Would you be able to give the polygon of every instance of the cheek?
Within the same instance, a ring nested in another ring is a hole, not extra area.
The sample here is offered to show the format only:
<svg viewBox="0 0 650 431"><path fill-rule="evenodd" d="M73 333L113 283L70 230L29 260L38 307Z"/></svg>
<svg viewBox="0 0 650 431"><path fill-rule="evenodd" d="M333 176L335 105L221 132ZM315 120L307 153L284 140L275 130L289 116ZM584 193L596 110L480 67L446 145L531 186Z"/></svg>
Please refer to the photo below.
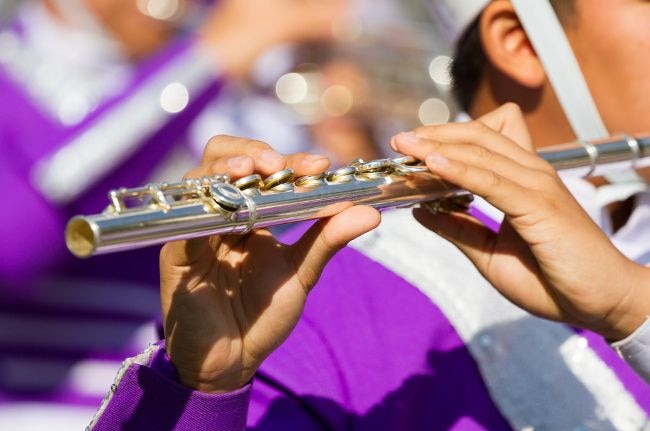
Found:
<svg viewBox="0 0 650 431"><path fill-rule="evenodd" d="M569 35L575 52L598 108L610 132L645 132L650 130L650 90L650 80L647 75L650 68L650 27L647 23L650 18L628 17L620 21L626 24L611 23L610 29L618 29L615 31L598 28L591 33L582 32L579 37Z"/></svg>
<svg viewBox="0 0 650 431"><path fill-rule="evenodd" d="M607 126L611 132L622 132L633 133L650 131L650 80L647 75L650 68L650 38L642 39L638 37L642 34L638 33L633 37L628 37L625 43L620 45L617 52L610 54L609 61L601 65L600 74L604 79L599 80L598 97L597 102Z"/></svg>

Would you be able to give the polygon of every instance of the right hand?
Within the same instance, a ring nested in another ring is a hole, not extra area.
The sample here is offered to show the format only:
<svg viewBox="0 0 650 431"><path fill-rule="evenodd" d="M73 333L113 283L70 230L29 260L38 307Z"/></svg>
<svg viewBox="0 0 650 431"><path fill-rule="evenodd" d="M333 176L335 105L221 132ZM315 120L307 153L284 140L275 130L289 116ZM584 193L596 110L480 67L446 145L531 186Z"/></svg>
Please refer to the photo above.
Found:
<svg viewBox="0 0 650 431"><path fill-rule="evenodd" d="M577 203L551 166L532 152L532 143L518 106L509 104L471 123L421 127L412 134L397 136L392 143L396 150L426 161L430 170L445 179L482 197L506 214L505 220L497 234L465 214L431 214L424 210L417 210L415 214L419 222L455 244L476 266L483 275L510 301L536 315L593 330L612 340L624 338L640 326L650 312L650 295L647 288L648 270L624 257Z"/></svg>
<svg viewBox="0 0 650 431"><path fill-rule="evenodd" d="M266 50L277 44L307 42L332 39L333 35L332 30L332 23L346 15L351 0L222 0L216 7L201 29L202 41L217 52L219 62L224 65L231 76L242 76L246 74L256 58Z"/></svg>
<svg viewBox="0 0 650 431"><path fill-rule="evenodd" d="M308 294L329 259L348 242L379 225L379 212L369 207L353 206L330 218L319 220L293 246L282 245L267 230L256 230L246 235L226 235L169 243L163 247L160 258L161 296L167 353L178 372L181 383L204 392L229 392L246 384L266 357L285 340L299 319ZM205 150L201 166L186 175L191 178L227 172L233 180L256 172L264 176L288 167L293 168L297 175L313 175L326 170L330 163L325 157L301 154L285 157L276 153L265 143L223 136L211 139Z"/></svg>

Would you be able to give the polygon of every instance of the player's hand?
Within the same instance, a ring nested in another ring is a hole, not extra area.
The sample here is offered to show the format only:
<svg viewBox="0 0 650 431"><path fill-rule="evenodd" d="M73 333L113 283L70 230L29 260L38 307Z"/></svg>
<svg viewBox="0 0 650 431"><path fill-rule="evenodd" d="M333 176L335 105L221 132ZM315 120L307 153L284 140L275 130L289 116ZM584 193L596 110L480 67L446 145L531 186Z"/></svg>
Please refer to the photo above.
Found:
<svg viewBox="0 0 650 431"><path fill-rule="evenodd" d="M643 268L621 255L570 194L552 167L533 152L531 141L519 108L514 105L507 105L473 122L420 128L411 133L397 135L391 143L396 150L426 161L430 170L446 180L482 197L506 214L499 233L493 232L466 214L433 214L421 209L414 211L419 222L452 242L469 257L483 275L510 301L536 315L594 330L611 339L623 339L641 324L650 310L650 299L640 290Z"/></svg>
<svg viewBox="0 0 650 431"><path fill-rule="evenodd" d="M298 321L308 294L329 259L349 241L377 226L380 214L372 208L358 206L349 208L331 218L318 221L304 236L291 246L280 243L267 230L256 230L246 235L215 236L165 244L161 252L160 262L162 303L167 353L178 371L181 382L190 387L206 392L230 391L246 384L266 357L285 340ZM299 175L317 174L327 169L330 161L325 157L306 154L282 156L261 142L223 136L213 138L206 148L200 167L188 173L187 178L227 172L233 180L255 173L266 176L290 166Z"/></svg>

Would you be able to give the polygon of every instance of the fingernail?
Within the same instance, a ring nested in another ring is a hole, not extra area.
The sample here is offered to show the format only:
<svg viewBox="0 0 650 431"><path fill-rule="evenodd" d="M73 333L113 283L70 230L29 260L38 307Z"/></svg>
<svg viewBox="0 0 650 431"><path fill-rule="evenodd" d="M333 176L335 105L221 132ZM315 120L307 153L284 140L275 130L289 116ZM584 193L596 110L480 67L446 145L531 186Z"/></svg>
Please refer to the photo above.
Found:
<svg viewBox="0 0 650 431"><path fill-rule="evenodd" d="M393 150L397 152L398 150L396 142L396 138L395 136L391 138L390 142L390 146Z"/></svg>
<svg viewBox="0 0 650 431"><path fill-rule="evenodd" d="M227 164L228 167L234 169L241 169L248 160L248 157L244 156L237 156L228 159Z"/></svg>
<svg viewBox="0 0 650 431"><path fill-rule="evenodd" d="M404 132L397 135L396 136L397 139L406 144L412 144L410 145L418 144L420 143L420 139L415 133L411 132Z"/></svg>
<svg viewBox="0 0 650 431"><path fill-rule="evenodd" d="M315 154L309 154L305 156L305 160L312 162L321 161L319 160L327 159L327 156L323 155Z"/></svg>
<svg viewBox="0 0 650 431"><path fill-rule="evenodd" d="M432 165L436 166L443 167L449 164L449 160L445 157L438 153L429 153L426 157L425 161L427 165Z"/></svg>
<svg viewBox="0 0 650 431"><path fill-rule="evenodd" d="M261 160L267 163L272 164L277 164L277 163L282 161L283 160L283 156L276 152L272 150L266 150L262 152L260 156Z"/></svg>

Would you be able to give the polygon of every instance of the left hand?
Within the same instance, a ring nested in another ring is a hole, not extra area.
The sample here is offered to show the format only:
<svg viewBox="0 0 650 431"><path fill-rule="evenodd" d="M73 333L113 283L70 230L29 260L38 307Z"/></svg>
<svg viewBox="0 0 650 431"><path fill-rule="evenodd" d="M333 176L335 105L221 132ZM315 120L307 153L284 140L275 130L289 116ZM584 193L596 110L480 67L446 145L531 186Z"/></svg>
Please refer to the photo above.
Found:
<svg viewBox="0 0 650 431"><path fill-rule="evenodd" d="M370 206L350 206L339 213L317 222L293 245L285 245L276 240L266 229L256 229L245 235L219 235L169 243L164 246L160 254L161 297L167 352L178 373L181 384L205 392L225 392L235 390L248 382L266 357L286 339L300 318L307 297L330 258L349 241L377 226L380 214ZM266 176L289 167L299 176L319 174L330 165L326 157L305 154L281 155L264 143L241 138L220 136L212 139L206 148L201 165L186 175L193 178L225 172L234 180L255 173Z"/></svg>

